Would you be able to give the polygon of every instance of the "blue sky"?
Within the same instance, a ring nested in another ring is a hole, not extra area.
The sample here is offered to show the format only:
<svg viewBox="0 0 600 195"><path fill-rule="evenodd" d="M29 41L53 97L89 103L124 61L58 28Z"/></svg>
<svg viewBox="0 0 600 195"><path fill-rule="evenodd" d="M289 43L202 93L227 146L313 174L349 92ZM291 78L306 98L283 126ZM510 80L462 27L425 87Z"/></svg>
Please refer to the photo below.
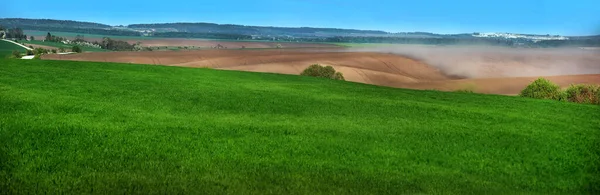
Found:
<svg viewBox="0 0 600 195"><path fill-rule="evenodd" d="M369 0L232 0L162 1L148 0L144 1L122 0L108 0L89 2L82 0L45 1L37 0L7 1L0 10L0 18L9 17L65 19L96 22L114 25L139 23L186 22L207 22L250 25L295 27L306 26L383 30L391 32L405 32L424 31L438 33L503 32L572 35L583 35L600 34L600 0L572 0L568 1L548 0L498 0L494 1L472 0Z"/></svg>

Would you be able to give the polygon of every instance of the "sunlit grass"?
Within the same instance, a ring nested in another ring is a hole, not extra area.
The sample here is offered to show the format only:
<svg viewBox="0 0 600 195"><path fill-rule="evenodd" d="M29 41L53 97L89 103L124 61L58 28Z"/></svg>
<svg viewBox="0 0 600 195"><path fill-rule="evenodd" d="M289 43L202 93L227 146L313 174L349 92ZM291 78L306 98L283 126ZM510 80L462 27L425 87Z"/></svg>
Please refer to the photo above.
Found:
<svg viewBox="0 0 600 195"><path fill-rule="evenodd" d="M540 193L589 194L599 189L598 174L600 114L597 106L504 96L396 89L356 83L287 75L111 63L28 60L0 60L0 193L26 194L155 194L367 194L490 194Z"/></svg>

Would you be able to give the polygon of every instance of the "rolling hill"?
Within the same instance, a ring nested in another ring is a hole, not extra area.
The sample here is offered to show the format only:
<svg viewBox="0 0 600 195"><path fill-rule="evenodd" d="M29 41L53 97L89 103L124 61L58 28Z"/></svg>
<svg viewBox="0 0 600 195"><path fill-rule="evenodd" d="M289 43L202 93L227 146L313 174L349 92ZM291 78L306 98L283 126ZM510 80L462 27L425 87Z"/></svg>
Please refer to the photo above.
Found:
<svg viewBox="0 0 600 195"><path fill-rule="evenodd" d="M174 67L94 62L36 60L0 60L0 193L48 194L146 194L150 193L173 194L498 194L591 194L600 192L598 174L600 112L597 106L503 96L395 89L356 83L286 75Z"/></svg>
<svg viewBox="0 0 600 195"><path fill-rule="evenodd" d="M10 42L2 40L0 40L0 58L5 58L9 57L12 53L13 51L26 52L26 49L20 46Z"/></svg>

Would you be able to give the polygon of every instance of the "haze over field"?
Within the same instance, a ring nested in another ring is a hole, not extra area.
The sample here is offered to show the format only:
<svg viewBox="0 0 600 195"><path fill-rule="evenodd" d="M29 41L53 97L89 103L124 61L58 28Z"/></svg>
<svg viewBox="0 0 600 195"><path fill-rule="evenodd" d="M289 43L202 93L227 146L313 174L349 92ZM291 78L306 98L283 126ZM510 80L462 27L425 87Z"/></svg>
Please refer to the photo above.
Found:
<svg viewBox="0 0 600 195"><path fill-rule="evenodd" d="M476 92L502 94L516 94L528 84L540 76L554 76L549 78L565 88L574 83L600 83L600 56L592 51L576 49L514 49L495 47L462 47L456 46L440 47L413 45L399 45L390 47L344 48L306 48L302 49L232 50L174 51L95 53L89 53L70 55L45 55L44 59L135 63L192 67L209 67L221 69L279 73L296 75L311 64L329 65L342 72L348 81L395 87L420 89L458 90L468 85L474 87Z"/></svg>
<svg viewBox="0 0 600 195"><path fill-rule="evenodd" d="M430 46L399 45L395 46L385 46L349 49L350 51L365 52L369 52L392 53L420 60L443 71L448 74L469 78L525 77L540 76L575 75L582 74L600 74L600 53L596 50L586 50L578 48L554 48L544 49L522 48L511 48L487 46Z"/></svg>

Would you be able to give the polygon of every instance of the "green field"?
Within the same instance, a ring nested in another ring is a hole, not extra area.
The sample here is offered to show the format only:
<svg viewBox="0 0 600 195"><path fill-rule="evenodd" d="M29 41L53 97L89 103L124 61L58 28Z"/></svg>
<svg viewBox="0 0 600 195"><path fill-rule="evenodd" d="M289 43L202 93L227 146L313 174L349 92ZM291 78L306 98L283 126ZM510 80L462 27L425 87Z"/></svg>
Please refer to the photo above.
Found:
<svg viewBox="0 0 600 195"><path fill-rule="evenodd" d="M18 41L25 45L33 44L61 48L67 49L71 49L73 46L73 45L56 42L47 42L38 40L34 40L30 41L22 40L23 41ZM80 46L82 48L83 52L106 52L111 51L106 49L96 48L92 47Z"/></svg>
<svg viewBox="0 0 600 195"><path fill-rule="evenodd" d="M5 41L0 40L0 58L6 58L10 57L11 54L12 56L12 52L16 50L22 52L22 53L26 52L26 49L13 43Z"/></svg>
<svg viewBox="0 0 600 195"><path fill-rule="evenodd" d="M159 66L90 62L0 59L0 194L327 194L592 194L600 192L599 168L600 148L600 110L599 106L505 96L397 89L356 83L287 75Z"/></svg>

